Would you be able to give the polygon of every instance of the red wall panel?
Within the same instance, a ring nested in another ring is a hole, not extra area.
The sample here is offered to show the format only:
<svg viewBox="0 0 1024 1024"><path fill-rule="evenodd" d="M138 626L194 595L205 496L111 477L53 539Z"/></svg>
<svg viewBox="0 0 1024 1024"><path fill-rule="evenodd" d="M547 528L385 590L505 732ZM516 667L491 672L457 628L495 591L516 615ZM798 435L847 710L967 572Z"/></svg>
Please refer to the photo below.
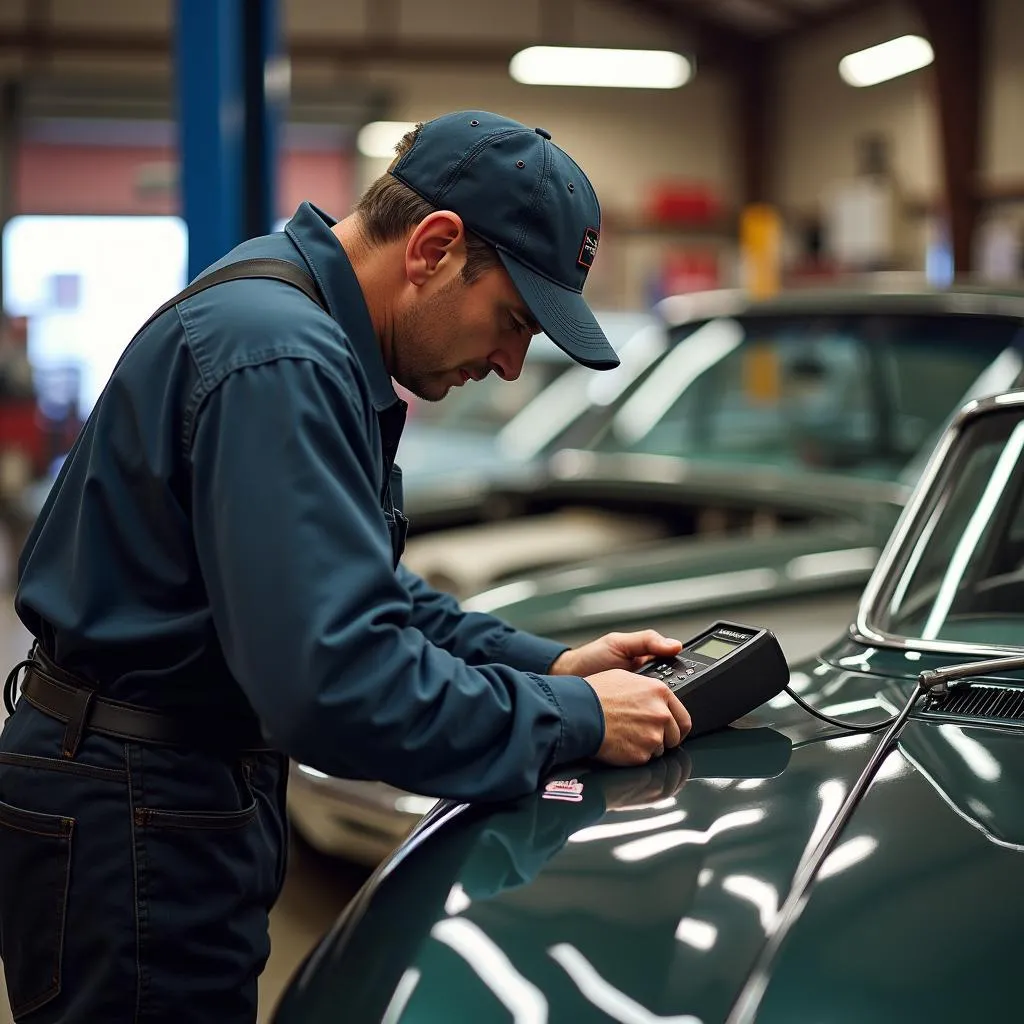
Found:
<svg viewBox="0 0 1024 1024"><path fill-rule="evenodd" d="M35 214L154 215L179 213L179 198L173 183L177 156L173 147L145 146L98 146L26 142L19 148L15 186L15 211ZM284 153L279 171L278 216L288 217L302 200L308 199L338 217L345 216L353 202L353 171L351 158L343 152L324 150L307 151L297 150Z"/></svg>

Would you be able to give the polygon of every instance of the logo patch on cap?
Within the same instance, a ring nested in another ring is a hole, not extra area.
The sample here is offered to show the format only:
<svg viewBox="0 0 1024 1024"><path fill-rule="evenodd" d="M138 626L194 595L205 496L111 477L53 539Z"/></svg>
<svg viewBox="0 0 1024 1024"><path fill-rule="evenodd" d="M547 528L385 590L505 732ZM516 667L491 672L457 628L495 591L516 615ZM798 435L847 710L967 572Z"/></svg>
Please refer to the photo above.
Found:
<svg viewBox="0 0 1024 1024"><path fill-rule="evenodd" d="M589 270L592 266L597 253L599 241L599 230L592 228L587 228L584 235L577 262L581 266Z"/></svg>

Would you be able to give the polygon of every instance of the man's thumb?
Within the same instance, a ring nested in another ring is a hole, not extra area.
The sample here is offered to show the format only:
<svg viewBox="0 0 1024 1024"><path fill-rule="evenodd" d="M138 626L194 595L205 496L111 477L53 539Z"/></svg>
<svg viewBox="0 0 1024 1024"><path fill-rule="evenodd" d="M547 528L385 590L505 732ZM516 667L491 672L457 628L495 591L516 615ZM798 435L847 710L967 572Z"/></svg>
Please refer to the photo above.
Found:
<svg viewBox="0 0 1024 1024"><path fill-rule="evenodd" d="M658 655L674 655L682 649L682 644L677 640L667 638L654 630L646 630L638 633L626 634L623 639L623 646L628 654L635 657L651 654Z"/></svg>

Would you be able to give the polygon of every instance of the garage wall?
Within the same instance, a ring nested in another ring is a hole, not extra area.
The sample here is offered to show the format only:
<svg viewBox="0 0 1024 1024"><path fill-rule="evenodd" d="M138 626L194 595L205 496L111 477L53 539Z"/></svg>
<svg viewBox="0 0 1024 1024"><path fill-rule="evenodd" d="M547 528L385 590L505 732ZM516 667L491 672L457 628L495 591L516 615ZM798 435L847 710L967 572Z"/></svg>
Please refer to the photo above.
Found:
<svg viewBox="0 0 1024 1024"><path fill-rule="evenodd" d="M553 140L573 156L591 178L606 209L624 213L638 211L650 184L674 175L713 183L728 201L735 197L734 151L726 85L718 76L705 73L678 92L568 89L523 86L511 81L506 73L439 70L426 75L398 69L388 72L374 72L374 81L387 87L393 98L389 111L397 120L424 120L449 110L473 107L492 110L552 132ZM388 162L380 160L371 168L379 172Z"/></svg>
<svg viewBox="0 0 1024 1024"><path fill-rule="evenodd" d="M1024 115L1024 32L1021 27L1024 4L1019 0L989 0L989 20L987 50L989 65L986 93L988 108L984 126L982 152L986 176L992 183L1024 182L1024 131L1021 126Z"/></svg>
<svg viewBox="0 0 1024 1024"><path fill-rule="evenodd" d="M894 166L905 191L914 199L934 199L942 193L937 112L933 104L931 71L926 70L866 89L848 88L838 76L837 63L847 53L905 33L923 33L922 25L906 3L851 16L830 28L809 34L783 51L780 87L780 161L775 184L778 201L802 209L815 202L830 182L853 172L856 139L867 132L882 131L890 137ZM987 107L982 126L981 181L995 187L1024 182L1024 131L1020 130L1024 92L1024 33L1020 28L1024 7L1022 0L985 0L988 12L984 59L984 101Z"/></svg>
<svg viewBox="0 0 1024 1024"><path fill-rule="evenodd" d="M492 110L550 131L554 140L579 162L596 186L608 223L640 220L653 185L670 177L702 182L714 188L727 208L735 203L738 188L736 137L732 123L730 82L714 69L703 69L686 87L673 91L577 89L526 86L513 82L505 67L386 65L334 75L339 85L379 98L380 116L403 121L425 120L450 110L476 107ZM688 41L667 37L664 27L609 0L523 0L513 5L497 0L398 0L397 32L406 38L443 40L446 44L512 40L518 43L559 42L581 45L688 49ZM669 253L682 249L727 253L723 263L730 272L729 239L719 236L696 241L679 237L658 237L630 231L605 232L603 250L588 283L588 295L596 305L633 307L647 304L652 284ZM352 38L367 29L363 5L333 5L329 21L317 27L324 0L289 0L289 31L297 38L318 30ZM385 171L388 161L358 158L357 189ZM325 69L295 67L296 81L324 83Z"/></svg>
<svg viewBox="0 0 1024 1024"><path fill-rule="evenodd" d="M292 67L293 95L325 120L358 122L367 115L417 121L459 107L486 107L546 128L586 168L596 185L610 220L636 217L653 185L667 177L711 183L729 208L738 194L737 141L732 110L732 85L722 74L706 67L683 89L668 92L527 87L511 82L504 64L460 62L446 66L409 63L363 67L312 61ZM907 2L879 5L804 36L787 47L780 62L777 165L773 193L786 209L813 212L830 184L853 174L857 138L879 130L889 135L895 168L906 195L930 200L940 194L937 134L928 70L863 91L849 88L837 77L837 63L845 53L921 27ZM687 41L617 0L362 0L280 0L285 30L293 38L356 42L371 32L409 42L434 40L448 45L539 42L687 48ZM986 176L995 182L1024 181L1024 135L1019 128L1020 97L1024 94L1024 34L1017 29L1024 0L988 0L992 13L988 44L988 110L983 145ZM87 80L101 99L83 114L102 114L104 88L121 116L131 116L131 104L169 107L173 93L171 61L158 56L61 55L39 62L0 51L0 75L27 74L31 82ZM589 286L616 302L643 302L645 284L669 249L726 246L723 237L698 239L627 232L609 241ZM47 7L58 32L161 33L170 30L173 0L49 0ZM0 24L19 24L37 0L0 0ZM349 196L382 170L387 161L355 161ZM316 199L316 175L301 181ZM340 200L335 187L325 203Z"/></svg>
<svg viewBox="0 0 1024 1024"><path fill-rule="evenodd" d="M629 213L640 205L647 184L671 174L716 183L727 201L734 197L736 184L733 134L729 125L727 81L712 71L703 72L681 90L602 90L524 86L511 81L505 66L416 66L402 65L336 74L336 81L380 94L386 115L397 120L422 120L450 110L474 107L490 109L544 128L587 170L607 208ZM499 0L397 0L396 37L470 44L509 40L525 44L556 41L579 45L671 48L679 39L668 39L661 25L609 0L520 0L512 5ZM366 31L366 7L361 4L325 4L325 0L290 0L286 8L289 32L299 38L315 32L353 39ZM368 180L387 165L385 161L366 167L363 177ZM323 73L297 66L292 69L297 79Z"/></svg>
<svg viewBox="0 0 1024 1024"><path fill-rule="evenodd" d="M779 91L779 161L774 191L779 202L800 210L813 209L830 183L853 176L856 165L856 140L867 133L882 132L889 137L893 167L904 190L915 196L934 195L940 187L938 138L933 115L929 72L922 71L865 89L850 88L838 77L838 62L846 54L903 34L923 32L919 21L902 5L854 15L833 26L811 33L785 49L781 55Z"/></svg>
<svg viewBox="0 0 1024 1024"><path fill-rule="evenodd" d="M727 207L735 202L738 178L729 81L706 67L684 89L671 91L578 89L522 86L510 80L505 62L466 59L448 65L416 63L345 65L317 59L292 61L293 115L356 125L369 117L416 121L453 109L482 106L544 128L587 170L601 197L607 223L637 221L653 186L667 177L702 183L714 189ZM401 43L434 42L465 48L555 42L601 46L626 46L689 49L689 41L666 31L662 21L641 15L620 0L390 0L280 0L284 31L290 39L353 44L373 35ZM169 117L173 98L173 64L161 55L57 54L31 69L23 56L0 52L0 75L26 75L36 89L56 91L60 116L105 116ZM680 242L625 229L607 241L588 288L603 302L627 305L644 303L648 284L667 251ZM48 6L54 32L160 36L170 30L174 7L172 0L89 0L51 0ZM383 171L388 161L369 161L355 155L350 196ZM0 0L0 22L19 24L35 0ZM334 188L321 196L313 179L303 180L310 193L340 215L345 213Z"/></svg>

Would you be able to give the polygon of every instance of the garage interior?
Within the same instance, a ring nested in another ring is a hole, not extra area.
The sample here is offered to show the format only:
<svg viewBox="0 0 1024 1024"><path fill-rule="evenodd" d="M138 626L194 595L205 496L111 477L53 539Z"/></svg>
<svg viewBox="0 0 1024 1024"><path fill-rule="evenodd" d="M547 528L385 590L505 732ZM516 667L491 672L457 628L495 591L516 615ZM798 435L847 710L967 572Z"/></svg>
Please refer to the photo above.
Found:
<svg viewBox="0 0 1024 1024"><path fill-rule="evenodd" d="M961 281L1011 293L1024 292L1024 0L449 0L0 0L0 508L4 529L0 566L5 582L0 645L9 666L22 658L32 639L13 613L18 553L56 472L127 341L152 310L241 239L275 230L307 199L340 219L389 164L395 140L407 126L459 109L490 110L543 129L587 171L602 202L601 249L585 290L593 309L641 315L693 309L727 293L763 299L804 287L886 291L940 289ZM369 875L371 864L325 854L297 837L284 892L272 918L273 952L259 990L265 1021L294 971ZM522 55L538 47L588 48L599 72L615 70L607 50L654 51L676 57L666 81L535 85ZM659 533L764 539L789 526L839 515L817 494L814 507L772 512L737 499L717 507L660 513ZM875 81L847 59L882 43L908 40L909 67ZM552 514L564 499L525 498L519 482L494 494L484 519L498 525L518 512ZM537 554L487 582L504 587L546 563ZM618 543L623 524L579 542L594 549ZM590 464L562 455L562 480L570 481ZM866 540L850 540L850 551L865 552L869 568L878 555ZM541 390L552 378L530 372L518 383ZM636 545L653 538L633 523ZM472 580L461 599L488 588ZM840 617L856 602L836 597ZM0 998L0 1022L13 1020Z"/></svg>

